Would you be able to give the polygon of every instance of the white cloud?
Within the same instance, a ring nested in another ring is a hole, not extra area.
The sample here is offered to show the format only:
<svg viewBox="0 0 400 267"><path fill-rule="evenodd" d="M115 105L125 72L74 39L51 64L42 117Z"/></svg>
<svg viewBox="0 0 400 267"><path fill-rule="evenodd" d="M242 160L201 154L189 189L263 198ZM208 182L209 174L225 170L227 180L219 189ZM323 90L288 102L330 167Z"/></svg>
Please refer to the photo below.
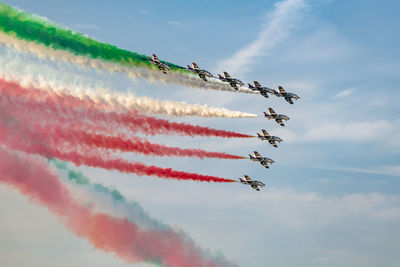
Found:
<svg viewBox="0 0 400 267"><path fill-rule="evenodd" d="M352 94L353 92L353 90L351 89L347 89L345 90L344 90L340 92L333 97L334 99L343 98L344 98Z"/></svg>
<svg viewBox="0 0 400 267"><path fill-rule="evenodd" d="M373 262L379 261L382 255L389 256L397 245L398 233L393 231L400 220L399 207L400 197L396 195L373 193L356 193L340 195L325 195L314 192L302 192L287 188L265 188L260 192L237 188L236 186L200 185L177 183L163 183L163 188L152 188L152 194L148 197L148 191L132 186L126 188L127 195L133 195L144 201L147 208L173 224L178 224L191 234L194 239L202 244L213 244L213 248L223 248L225 254L229 259L245 261L249 266L265 266L260 263L260 256L267 257L271 266L321 266L317 263L325 262L325 266L335 266L335 263L355 263L351 266L374 266L374 264L362 264L367 257ZM385 243L390 249L382 253L371 253L378 243ZM261 250L255 249L242 256L241 252L248 247L256 247L263 246ZM285 261L281 257L288 254L292 255L291 260ZM241 242L229 242L235 232L234 239ZM169 192L167 199L162 192ZM347 251L345 258L340 251ZM246 231L241 231L242 227L246 227ZM388 238L387 233L393 233ZM284 251L278 251L284 246ZM166 211L165 206L171 207Z"/></svg>
<svg viewBox="0 0 400 267"><path fill-rule="evenodd" d="M306 228L316 226L323 227L342 220L349 216L357 216L378 217L382 219L400 219L400 214L393 210L400 201L400 197L392 195L384 195L375 193L365 194L363 193L349 194L341 196L326 196L313 192L304 193L288 189L269 188L267 194L258 195L254 194L241 194L235 198L241 202L245 203L249 206L259 206L259 203L263 203L264 209L258 212L268 216L269 223L275 223L284 224L288 227L293 228ZM392 216L381 216L381 214L389 214Z"/></svg>
<svg viewBox="0 0 400 267"><path fill-rule="evenodd" d="M230 58L219 62L218 67L219 70L226 70L230 72L234 75L244 74L246 72L250 69L250 64L254 63L254 59L258 56L264 56L268 50L270 50L274 47L281 41L289 35L291 30L300 17L300 11L304 10L306 6L305 2L302 0L285 0L275 4L275 9L267 15L268 22L263 27L257 38L251 43L237 52Z"/></svg>
<svg viewBox="0 0 400 267"><path fill-rule="evenodd" d="M377 140L381 139L384 136L390 135L394 131L394 127L391 122L385 121L368 121L366 122L360 122L338 123L328 123L314 127L306 131L304 135L304 139L310 141L318 141L339 140L345 142L365 142Z"/></svg>
<svg viewBox="0 0 400 267"><path fill-rule="evenodd" d="M384 175L395 176L399 176L400 178L400 165L385 165L383 166L374 166L374 168L373 169L363 168L352 167L352 168L345 167L331 168L324 168L322 169L337 170L352 172L362 173L373 174Z"/></svg>
<svg viewBox="0 0 400 267"><path fill-rule="evenodd" d="M174 20L168 20L167 23L169 25L172 27L176 28L180 28L184 26L183 25L181 22Z"/></svg>
<svg viewBox="0 0 400 267"><path fill-rule="evenodd" d="M116 175L110 172L102 172L106 174L103 178L123 191L125 196L133 197L141 202L147 210L151 210L152 215L186 230L201 247L222 248L226 257L240 264L244 260L248 266L263 266L260 261L260 253L269 258L271 265L290 266L302 259L300 266L318 266L318 263L325 262L330 266L335 262L347 263L352 262L356 266L365 266L359 260L368 257L375 261L379 260L379 255L369 253L375 246L364 240L373 240L393 247L386 255L390 255L397 245L385 235L386 231L393 231L393 239L397 240L393 227L397 226L400 219L399 209L400 197L395 195L372 193L358 193L342 195L328 196L313 192L300 192L293 189L277 188L266 188L261 192L255 192L240 185L224 185L174 182L151 179L132 179L132 175ZM121 261L100 251L95 251L85 240L75 237L62 227L46 210L30 204L23 196L7 187L0 186L0 198L8 201L0 201L3 219L0 225L1 244L23 244L24 246L7 247L7 253L23 254L33 258L32 266L42 266L44 260L49 264L61 259L87 266L98 266L102 264L120 266L126 266ZM20 266L21 260L8 256L5 259L9 266ZM240 252L251 244L255 246L262 245L262 249L251 249L244 255ZM282 260L282 256L288 253L294 257L288 262ZM46 257L49 250L63 252ZM359 225L366 225L368 232L363 232ZM337 233L342 233L339 244L336 240ZM286 249L281 251L276 251L276 244ZM342 257L341 249L347 251L346 258ZM55 248L52 240L61 240ZM122 186L124 178L131 183ZM43 230L47 228L46 233L47 238L43 238ZM29 254L34 246L36 255ZM12 225L12 234L6 234ZM247 227L245 231L240 231L241 227ZM28 214L30 220L24 220ZM345 231L351 232L350 237ZM344 248L342 242L347 243Z"/></svg>
<svg viewBox="0 0 400 267"><path fill-rule="evenodd" d="M320 63L326 65L328 63L336 62L343 63L343 61L347 62L359 56L362 51L362 48L350 42L342 36L335 26L326 23L322 23L312 32L304 36L300 36L295 40L291 40L296 44L288 48L283 54L279 55L281 62L290 62L291 64L296 63L309 64Z"/></svg>
<svg viewBox="0 0 400 267"><path fill-rule="evenodd" d="M300 129L293 131L287 128L283 129L279 128L273 132L282 137L286 142L303 143L329 142L338 141L345 143L357 143L378 142L379 145L383 145L386 143L394 144L391 140L395 138L400 131L400 121L394 122L382 120L374 121L350 121L346 122L340 121L335 121L332 118L332 122L324 122L318 123L318 120L316 120L317 123L310 124Z"/></svg>

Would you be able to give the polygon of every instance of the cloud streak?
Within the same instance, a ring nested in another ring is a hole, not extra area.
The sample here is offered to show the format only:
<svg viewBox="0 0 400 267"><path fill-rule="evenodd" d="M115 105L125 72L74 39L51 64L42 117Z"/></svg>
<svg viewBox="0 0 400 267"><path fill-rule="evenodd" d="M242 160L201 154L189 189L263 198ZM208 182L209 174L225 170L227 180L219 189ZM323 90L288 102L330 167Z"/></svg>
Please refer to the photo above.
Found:
<svg viewBox="0 0 400 267"><path fill-rule="evenodd" d="M242 75L250 70L250 65L253 64L257 56L264 56L268 51L272 49L280 42L288 36L294 27L296 22L301 18L300 12L304 10L307 6L304 0L287 0L276 3L273 11L267 14L267 21L262 28L256 39L251 43L237 52L231 57L218 63L218 69L231 71L235 75Z"/></svg>

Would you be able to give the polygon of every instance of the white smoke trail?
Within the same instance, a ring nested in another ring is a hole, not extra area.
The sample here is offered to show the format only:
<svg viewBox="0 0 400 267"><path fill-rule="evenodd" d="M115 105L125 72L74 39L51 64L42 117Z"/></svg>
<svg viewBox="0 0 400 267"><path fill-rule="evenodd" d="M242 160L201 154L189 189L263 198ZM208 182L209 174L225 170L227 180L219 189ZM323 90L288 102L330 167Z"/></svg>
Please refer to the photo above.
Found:
<svg viewBox="0 0 400 267"><path fill-rule="evenodd" d="M216 79L210 79L206 82L205 82L195 75L180 73L176 71L170 71L167 75L155 68L129 66L129 67L84 56L75 55L66 51L53 49L41 44L33 42L30 42L16 38L2 32L0 32L0 44L8 45L22 52L27 52L35 54L42 58L48 58L55 61L60 61L70 62L79 65L84 68L93 68L110 71L111 72L119 72L128 74L132 79L143 78L150 80L152 82L158 82L160 81L166 84L177 84L195 88L206 89L212 89L222 91L242 92L255 94L259 93L246 88L240 88L238 91L234 89L228 84Z"/></svg>
<svg viewBox="0 0 400 267"><path fill-rule="evenodd" d="M223 108L215 108L205 105L193 104L164 100L159 100L148 97L139 97L131 93L113 92L113 89L90 84L81 84L75 79L73 75L58 71L51 70L30 62L28 63L20 58L17 54L9 49L7 49L7 54L0 56L0 78L11 82L15 82L27 87L31 86L39 89L66 95L71 95L83 99L89 98L97 103L102 104L112 110L122 111L137 110L141 112L173 116L191 116L214 117L237 118L245 118L258 117L255 114L245 113L237 111L233 111Z"/></svg>

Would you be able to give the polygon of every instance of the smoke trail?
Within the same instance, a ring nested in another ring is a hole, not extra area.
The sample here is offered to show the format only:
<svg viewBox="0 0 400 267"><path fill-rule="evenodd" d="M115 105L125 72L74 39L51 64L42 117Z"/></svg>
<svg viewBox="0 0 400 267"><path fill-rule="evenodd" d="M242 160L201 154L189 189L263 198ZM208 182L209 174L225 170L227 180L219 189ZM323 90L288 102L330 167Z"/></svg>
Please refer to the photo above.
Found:
<svg viewBox="0 0 400 267"><path fill-rule="evenodd" d="M72 80L68 83L59 81L63 74L55 73L47 74L43 75L43 68L32 68L32 63L28 67L17 53L12 53L0 58L0 77L6 80L20 83L25 86L31 86L43 90L66 95L66 94L85 99L90 99L97 103L102 104L106 110L124 110L126 111L139 110L144 113L151 113L172 116L191 116L214 117L237 118L250 118L257 117L257 115L238 111L233 111L223 108L208 107L207 105L189 104L182 102L163 100L159 100L148 97L138 97L131 93L112 92L112 89L93 87L83 86L76 84L73 77L67 77ZM22 74L20 70L24 70Z"/></svg>
<svg viewBox="0 0 400 267"><path fill-rule="evenodd" d="M101 69L105 69L112 72L119 72L126 73L133 78L145 78L151 81L162 81L166 83L171 83L184 85L190 87L228 91L236 91L227 84L222 82L217 79L210 79L206 82L182 67L166 62L173 69L166 76L162 73L154 66L148 62L146 56L124 50L108 44L99 42L81 34L60 27L43 20L0 3L0 31L2 31L0 41L19 50L34 53L42 57L50 58L53 60L61 60L78 64L84 67L92 67ZM241 89L238 91L249 93L256 93L248 89Z"/></svg>
<svg viewBox="0 0 400 267"><path fill-rule="evenodd" d="M55 157L65 161L72 162L77 165L84 165L92 167L97 167L109 170L116 170L125 173L133 173L140 176L144 175L149 176L154 176L165 179L188 180L207 182L215 182L219 183L236 182L235 180L207 175L203 175L174 170L170 168L163 168L154 166L150 166L137 162L127 162L122 159L113 157L103 150L91 149L87 147L69 143L67 144L60 139L54 138L52 143L42 144L42 137L21 124L17 119L8 117L3 109L1 116L0 123L0 142L13 149L27 153L40 155L49 158Z"/></svg>
<svg viewBox="0 0 400 267"><path fill-rule="evenodd" d="M89 100L79 99L72 96L55 94L31 88L27 89L22 87L17 84L5 81L0 79L0 92L4 96L1 100L5 105L11 101L6 96L13 96L24 100L12 99L13 106L21 108L19 112L23 112L27 117L34 119L35 114L40 119L43 115L49 119L59 120L71 127L80 121L93 122L91 126L100 131L100 127L114 131L120 128L127 129L127 131L140 131L146 134L152 135L159 134L170 134L172 133L192 136L196 135L205 136L213 136L233 138L247 138L252 136L247 135L230 131L218 130L206 127L197 126L184 123L171 122L167 120L155 118L134 113L106 112L100 111L98 105Z"/></svg>
<svg viewBox="0 0 400 267"><path fill-rule="evenodd" d="M31 86L43 90L66 95L66 94L85 99L90 99L97 103L102 104L105 109L110 110L119 110L126 111L139 110L144 113L151 113L172 116L191 116L214 117L237 118L250 118L257 117L257 115L238 111L234 111L223 108L208 107L207 105L191 104L180 102L164 100L160 100L148 97L139 97L131 93L112 92L111 88L103 88L92 85L83 86L76 83L75 76L68 76L63 73L57 73L50 68L51 73L48 68L43 70L43 67L32 67L32 64L26 65L26 58L21 58L20 54L13 52L12 49L8 49L0 59L0 78L10 81L17 82L25 86ZM67 79L67 82L60 82L61 78Z"/></svg>
<svg viewBox="0 0 400 267"><path fill-rule="evenodd" d="M114 217L126 218L140 226L142 228L147 229L173 231L169 226L161 222L150 217L150 215L146 213L139 203L127 200L117 189L107 187L99 183L92 183L87 176L86 176L81 172L76 171L68 167L66 162L59 161L53 158L48 161L55 165L61 179L65 177L73 185L86 193L84 196L83 202L94 201L92 207L95 205L100 207L98 208L102 210L111 207L106 211Z"/></svg>
<svg viewBox="0 0 400 267"><path fill-rule="evenodd" d="M142 230L134 223L124 218L115 218L103 213L96 213L86 206L79 205L72 197L67 189L47 167L43 162L38 159L23 154L10 151L0 145L0 182L13 187L26 196L32 201L47 208L51 212L60 218L65 226L78 236L86 239L97 249L113 253L128 263L133 263L147 261L164 265L180 267L187 266L201 267L222 266L235 266L223 259L208 259L200 249L190 240L182 236L160 230Z"/></svg>
<svg viewBox="0 0 400 267"><path fill-rule="evenodd" d="M83 144L87 146L93 146L98 148L102 148L122 151L123 152L134 152L146 155L163 156L199 157L200 158L239 159L244 159L244 157L220 152L212 152L199 149L185 149L157 144L152 143L146 140L141 139L137 137L133 137L128 140L119 136L109 136L93 133L88 133L88 131L76 130L66 126L57 119L49 123L41 117L42 119L42 123L32 121L31 119L27 120L17 114L21 112L13 112L15 117L22 123L34 131L46 143L50 142L52 143L67 142L73 144ZM78 128L83 128L78 123Z"/></svg>
<svg viewBox="0 0 400 267"><path fill-rule="evenodd" d="M146 140L142 140L136 137L127 141L124 138L111 136L106 136L98 134L91 134L84 131L80 131L70 130L64 127L56 127L49 125L42 127L31 125L31 128L34 128L36 133L42 136L45 140L55 142L55 139L59 139L74 144L82 144L95 147L122 151L123 152L133 152L140 153L145 155L164 156L196 157L203 159L204 158L235 159L244 159L244 157L218 152L212 152L199 149L184 149L176 147L171 147L152 143Z"/></svg>

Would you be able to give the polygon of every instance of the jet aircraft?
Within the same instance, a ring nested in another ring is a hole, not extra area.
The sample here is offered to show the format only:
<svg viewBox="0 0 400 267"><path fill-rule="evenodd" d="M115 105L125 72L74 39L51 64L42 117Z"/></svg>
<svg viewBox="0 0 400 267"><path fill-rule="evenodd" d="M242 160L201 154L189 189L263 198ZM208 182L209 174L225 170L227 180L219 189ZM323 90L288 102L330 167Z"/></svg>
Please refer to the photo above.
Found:
<svg viewBox="0 0 400 267"><path fill-rule="evenodd" d="M244 83L238 79L234 78L233 78L226 72L224 72L224 76L218 74L219 78L221 81L229 83L231 86L233 88L237 90L238 90L238 87L240 87L244 85Z"/></svg>
<svg viewBox="0 0 400 267"><path fill-rule="evenodd" d="M209 72L205 70L200 69L197 65L197 64L193 62L192 65L194 67L192 67L188 65L187 66L189 70L199 75L199 77L205 81L207 81L207 77L209 78L213 78L213 75Z"/></svg>
<svg viewBox="0 0 400 267"><path fill-rule="evenodd" d="M274 90L266 87L262 87L258 81L254 81L254 86L249 83L248 84L249 89L253 90L254 91L259 91L261 95L265 97L265 98L269 98L268 93L272 95L275 95L277 92Z"/></svg>
<svg viewBox="0 0 400 267"><path fill-rule="evenodd" d="M259 190L258 186L263 187L265 186L265 184L259 181L253 181L249 176L245 175L244 174L244 179L239 178L240 183L247 185L249 185L254 189L258 191L260 191L260 188Z"/></svg>
<svg viewBox="0 0 400 267"><path fill-rule="evenodd" d="M275 161L271 159L266 157L262 157L257 151L254 151L254 156L250 154L249 155L249 159L255 162L260 162L260 164L266 168L269 168L268 163L273 164L274 162Z"/></svg>
<svg viewBox="0 0 400 267"><path fill-rule="evenodd" d="M152 58L148 57L147 57L149 62L152 64L156 65L159 69L160 70L165 74L167 74L167 70L168 70L172 69L166 64L161 62L155 54L152 54Z"/></svg>
<svg viewBox="0 0 400 267"><path fill-rule="evenodd" d="M288 119L290 118L285 115L281 114L277 114L272 108L268 108L270 114L269 114L265 112L264 113L265 118L269 119L267 120L273 119L282 126L285 126L282 120L286 120L284 121L290 120Z"/></svg>
<svg viewBox="0 0 400 267"><path fill-rule="evenodd" d="M269 142L272 146L277 147L277 146L276 142L280 142L279 143L283 141L282 139L276 136L270 136L266 130L262 129L263 136L262 134L257 133L259 139L263 141L265 140Z"/></svg>
<svg viewBox="0 0 400 267"><path fill-rule="evenodd" d="M278 91L275 95L278 97L284 97L285 100L291 104L293 104L293 102L292 98L298 100L299 98L299 96L293 93L289 93L285 91L285 90L282 86L278 86L279 93Z"/></svg>

